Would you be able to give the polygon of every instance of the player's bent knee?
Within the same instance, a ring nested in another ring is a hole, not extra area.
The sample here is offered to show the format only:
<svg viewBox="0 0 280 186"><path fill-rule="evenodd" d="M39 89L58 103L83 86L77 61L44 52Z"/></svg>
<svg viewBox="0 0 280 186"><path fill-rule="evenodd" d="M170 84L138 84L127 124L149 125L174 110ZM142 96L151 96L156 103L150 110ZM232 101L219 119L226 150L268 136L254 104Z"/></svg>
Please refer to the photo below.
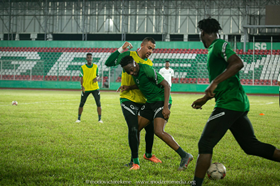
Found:
<svg viewBox="0 0 280 186"><path fill-rule="evenodd" d="M198 143L199 154L212 154L213 152L213 148L214 148L210 143L209 144L206 140L200 139Z"/></svg>
<svg viewBox="0 0 280 186"><path fill-rule="evenodd" d="M130 134L133 133L133 134L137 134L138 132L138 128L136 127L130 127L129 130Z"/></svg>
<svg viewBox="0 0 280 186"><path fill-rule="evenodd" d="M160 130L155 130L154 132L156 136L160 137L161 139L164 135L164 131Z"/></svg>
<svg viewBox="0 0 280 186"><path fill-rule="evenodd" d="M78 107L82 108L83 107L85 103L80 103L80 106Z"/></svg>

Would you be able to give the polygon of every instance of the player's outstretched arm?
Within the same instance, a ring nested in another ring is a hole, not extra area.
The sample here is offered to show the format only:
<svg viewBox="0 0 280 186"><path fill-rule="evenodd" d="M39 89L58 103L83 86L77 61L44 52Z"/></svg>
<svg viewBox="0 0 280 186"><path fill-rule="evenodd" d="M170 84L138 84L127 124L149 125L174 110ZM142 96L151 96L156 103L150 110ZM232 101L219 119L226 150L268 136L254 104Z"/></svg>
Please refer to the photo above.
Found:
<svg viewBox="0 0 280 186"><path fill-rule="evenodd" d="M132 43L126 42L120 47L120 48L111 54L108 58L105 63L106 66L115 66L119 64L120 63L117 63L115 62L123 51L124 51L128 46L130 49L133 48L131 44Z"/></svg>

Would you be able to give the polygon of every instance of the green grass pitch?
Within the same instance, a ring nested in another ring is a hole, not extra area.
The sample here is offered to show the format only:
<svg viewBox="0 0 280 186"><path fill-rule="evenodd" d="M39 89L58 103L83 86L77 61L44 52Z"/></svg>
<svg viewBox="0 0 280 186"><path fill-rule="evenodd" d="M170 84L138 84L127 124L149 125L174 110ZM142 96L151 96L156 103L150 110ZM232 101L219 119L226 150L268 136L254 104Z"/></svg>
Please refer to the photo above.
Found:
<svg viewBox="0 0 280 186"><path fill-rule="evenodd" d="M141 141L139 149L140 171L130 171L123 165L130 160L130 150L128 144L127 127L121 111L118 92L101 92L102 115L103 125L97 122L96 106L93 97L89 95L80 123L76 123L78 108L80 100L80 91L21 90L10 90L0 89L0 185L109 185L119 184L146 185L150 184L171 185L189 184L193 178L198 151L197 144L205 124L214 107L214 100L209 101L201 110L195 110L191 108L191 103L202 96L201 94L178 94L172 93L173 102L170 119L166 126L165 131L172 135L182 148L193 155L195 159L190 164L187 170L180 172L176 170L181 158L159 138L155 137L153 153L162 160L163 164L154 164L142 158L145 151L144 129L141 134ZM223 163L227 169L227 176L222 180L215 181L205 178L204 184L209 186L216 185L236 186L243 185L251 186L260 185L280 185L280 164L275 162L252 156L246 155L241 149L230 132L229 131L214 149L213 162ZM280 110L277 96L248 96L252 107L248 116L253 124L256 136L261 141L272 144L280 149ZM12 106L12 100L18 101L18 106ZM266 114L261 117L260 113Z"/></svg>

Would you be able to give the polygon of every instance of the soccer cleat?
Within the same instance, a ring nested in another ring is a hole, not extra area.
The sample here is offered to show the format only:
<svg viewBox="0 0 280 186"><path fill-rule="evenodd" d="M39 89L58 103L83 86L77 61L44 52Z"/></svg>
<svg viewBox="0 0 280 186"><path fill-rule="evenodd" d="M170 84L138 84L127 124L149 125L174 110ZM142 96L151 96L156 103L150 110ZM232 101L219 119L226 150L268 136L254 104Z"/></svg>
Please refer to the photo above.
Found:
<svg viewBox="0 0 280 186"><path fill-rule="evenodd" d="M81 122L78 118L78 120L76 120L76 123L80 123Z"/></svg>
<svg viewBox="0 0 280 186"><path fill-rule="evenodd" d="M131 166L132 168L133 162L128 162L130 163L125 164L125 166L130 168Z"/></svg>
<svg viewBox="0 0 280 186"><path fill-rule="evenodd" d="M143 155L144 159L151 161L155 163L161 163L163 162L159 159L154 155L153 154L151 158L147 158L145 154L144 153L144 157Z"/></svg>
<svg viewBox="0 0 280 186"><path fill-rule="evenodd" d="M136 170L140 169L140 166L137 164L135 164L133 163L131 168L128 170Z"/></svg>
<svg viewBox="0 0 280 186"><path fill-rule="evenodd" d="M101 120L97 121L100 123L103 123L103 121Z"/></svg>
<svg viewBox="0 0 280 186"><path fill-rule="evenodd" d="M179 170L181 171L187 168L189 163L189 162L193 160L193 156L191 154L187 153L186 157L182 158L180 164L180 165L178 169Z"/></svg>

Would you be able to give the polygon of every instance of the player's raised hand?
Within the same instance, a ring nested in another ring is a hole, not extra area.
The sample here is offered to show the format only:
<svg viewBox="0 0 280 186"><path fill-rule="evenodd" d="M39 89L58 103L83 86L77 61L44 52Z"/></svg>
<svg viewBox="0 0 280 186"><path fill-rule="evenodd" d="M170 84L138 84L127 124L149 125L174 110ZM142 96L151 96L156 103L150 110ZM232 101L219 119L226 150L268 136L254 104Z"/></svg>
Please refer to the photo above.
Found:
<svg viewBox="0 0 280 186"><path fill-rule="evenodd" d="M164 119L168 119L170 115L170 110L167 108L163 108L162 113L164 117Z"/></svg>
<svg viewBox="0 0 280 186"><path fill-rule="evenodd" d="M121 92L130 90L129 86L123 85L121 86L117 89L117 93L119 90Z"/></svg>
<svg viewBox="0 0 280 186"><path fill-rule="evenodd" d="M132 44L128 42L125 42L122 47L124 51L128 46L130 50L132 48L133 48Z"/></svg>

